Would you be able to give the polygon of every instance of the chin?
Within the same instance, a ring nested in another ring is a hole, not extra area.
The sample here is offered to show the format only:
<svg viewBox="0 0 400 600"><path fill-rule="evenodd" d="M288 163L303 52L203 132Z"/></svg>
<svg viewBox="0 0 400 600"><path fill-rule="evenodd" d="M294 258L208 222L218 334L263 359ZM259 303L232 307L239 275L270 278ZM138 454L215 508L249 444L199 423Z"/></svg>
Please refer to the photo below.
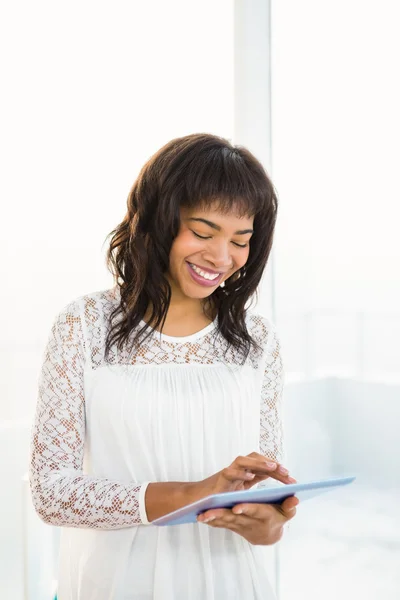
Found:
<svg viewBox="0 0 400 600"><path fill-rule="evenodd" d="M186 289L184 287L180 287L184 295L190 298L195 299L202 299L207 297L211 295L215 290L218 286L210 288L204 288L206 289L196 291L192 290Z"/></svg>

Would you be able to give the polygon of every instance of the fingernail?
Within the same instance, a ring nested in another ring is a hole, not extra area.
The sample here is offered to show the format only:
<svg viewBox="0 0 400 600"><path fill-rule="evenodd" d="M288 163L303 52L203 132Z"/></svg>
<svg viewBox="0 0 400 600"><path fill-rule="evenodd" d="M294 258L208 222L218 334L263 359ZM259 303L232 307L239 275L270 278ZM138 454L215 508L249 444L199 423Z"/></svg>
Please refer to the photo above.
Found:
<svg viewBox="0 0 400 600"><path fill-rule="evenodd" d="M202 522L207 523L215 519L217 517L213 516L210 516L212 517L208 517L208 518L203 520Z"/></svg>
<svg viewBox="0 0 400 600"><path fill-rule="evenodd" d="M279 469L280 473L282 473L282 474L286 475L290 472L287 469L282 466L280 466Z"/></svg>
<svg viewBox="0 0 400 600"><path fill-rule="evenodd" d="M267 461L266 464L268 468L272 469L276 468L276 463Z"/></svg>
<svg viewBox="0 0 400 600"><path fill-rule="evenodd" d="M288 481L292 483L297 483L297 480L292 477L290 477L289 476Z"/></svg>
<svg viewBox="0 0 400 600"><path fill-rule="evenodd" d="M245 475L247 479L253 479L255 476L255 474L253 473L247 472Z"/></svg>

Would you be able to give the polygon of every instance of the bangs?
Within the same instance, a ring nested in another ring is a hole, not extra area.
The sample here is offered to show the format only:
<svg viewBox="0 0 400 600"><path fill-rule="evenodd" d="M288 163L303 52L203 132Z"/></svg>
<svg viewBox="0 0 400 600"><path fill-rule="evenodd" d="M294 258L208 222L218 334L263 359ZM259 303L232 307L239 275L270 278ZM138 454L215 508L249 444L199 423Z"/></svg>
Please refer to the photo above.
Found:
<svg viewBox="0 0 400 600"><path fill-rule="evenodd" d="M107 257L107 264L121 290L121 303L115 314L122 313L122 319L109 330L106 346L106 357L115 342L120 350L133 337L132 347L139 347L158 327L163 328L173 293L168 275L172 243L179 233L181 218L180 208L211 210L243 217L255 217L247 262L208 296L205 308L213 315L218 315L216 332L225 346L224 354L232 349L243 355L243 365L251 350L262 351L256 337L250 335L246 323L246 313L249 300L255 296L271 251L278 208L278 198L273 185L261 162L245 147L232 145L231 141L205 132L173 139L157 151L142 168L128 196L126 216L114 231ZM143 325L144 317L151 308L151 325Z"/></svg>
<svg viewBox="0 0 400 600"><path fill-rule="evenodd" d="M264 174L260 169L254 169L254 164L248 163L242 149L238 152L225 147L219 147L201 154L185 169L183 193L181 197L181 205L192 209L197 208L205 209L214 208L223 214L234 213L239 217L252 216L265 210L270 203L270 188Z"/></svg>

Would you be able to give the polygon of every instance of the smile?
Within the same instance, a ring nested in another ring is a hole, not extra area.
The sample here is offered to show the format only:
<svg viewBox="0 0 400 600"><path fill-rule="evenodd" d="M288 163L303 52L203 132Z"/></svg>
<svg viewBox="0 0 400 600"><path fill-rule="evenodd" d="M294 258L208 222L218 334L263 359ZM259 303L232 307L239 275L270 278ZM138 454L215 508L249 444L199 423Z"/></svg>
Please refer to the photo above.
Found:
<svg viewBox="0 0 400 600"><path fill-rule="evenodd" d="M204 271L203 270L192 263L188 263L194 271L206 279L213 280L220 276L220 273L214 273L214 274Z"/></svg>
<svg viewBox="0 0 400 600"><path fill-rule="evenodd" d="M187 262L190 274L194 280L202 285L209 286L213 286L217 285L220 281L224 273L214 273L216 274L209 273L203 270L192 263Z"/></svg>

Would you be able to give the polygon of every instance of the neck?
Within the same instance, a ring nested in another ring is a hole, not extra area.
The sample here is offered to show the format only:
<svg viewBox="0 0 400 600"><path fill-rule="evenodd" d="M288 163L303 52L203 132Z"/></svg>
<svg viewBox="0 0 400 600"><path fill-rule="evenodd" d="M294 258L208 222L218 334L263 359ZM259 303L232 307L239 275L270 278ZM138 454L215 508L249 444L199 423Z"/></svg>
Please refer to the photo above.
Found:
<svg viewBox="0 0 400 600"><path fill-rule="evenodd" d="M175 285L174 281L169 278L169 282L171 287L171 298L167 318L179 319L180 318L197 318L206 316L213 320L213 316L209 314L210 310L209 303L206 298L191 298L183 294L180 288Z"/></svg>
<svg viewBox="0 0 400 600"><path fill-rule="evenodd" d="M214 320L216 316L216 311L211 303L204 299L196 299L185 297L176 297L176 295L172 294L166 318L166 322L178 322L182 320L186 322L196 320L209 320L210 322ZM152 305L150 304L147 308L145 315L145 320L148 321L152 312Z"/></svg>

